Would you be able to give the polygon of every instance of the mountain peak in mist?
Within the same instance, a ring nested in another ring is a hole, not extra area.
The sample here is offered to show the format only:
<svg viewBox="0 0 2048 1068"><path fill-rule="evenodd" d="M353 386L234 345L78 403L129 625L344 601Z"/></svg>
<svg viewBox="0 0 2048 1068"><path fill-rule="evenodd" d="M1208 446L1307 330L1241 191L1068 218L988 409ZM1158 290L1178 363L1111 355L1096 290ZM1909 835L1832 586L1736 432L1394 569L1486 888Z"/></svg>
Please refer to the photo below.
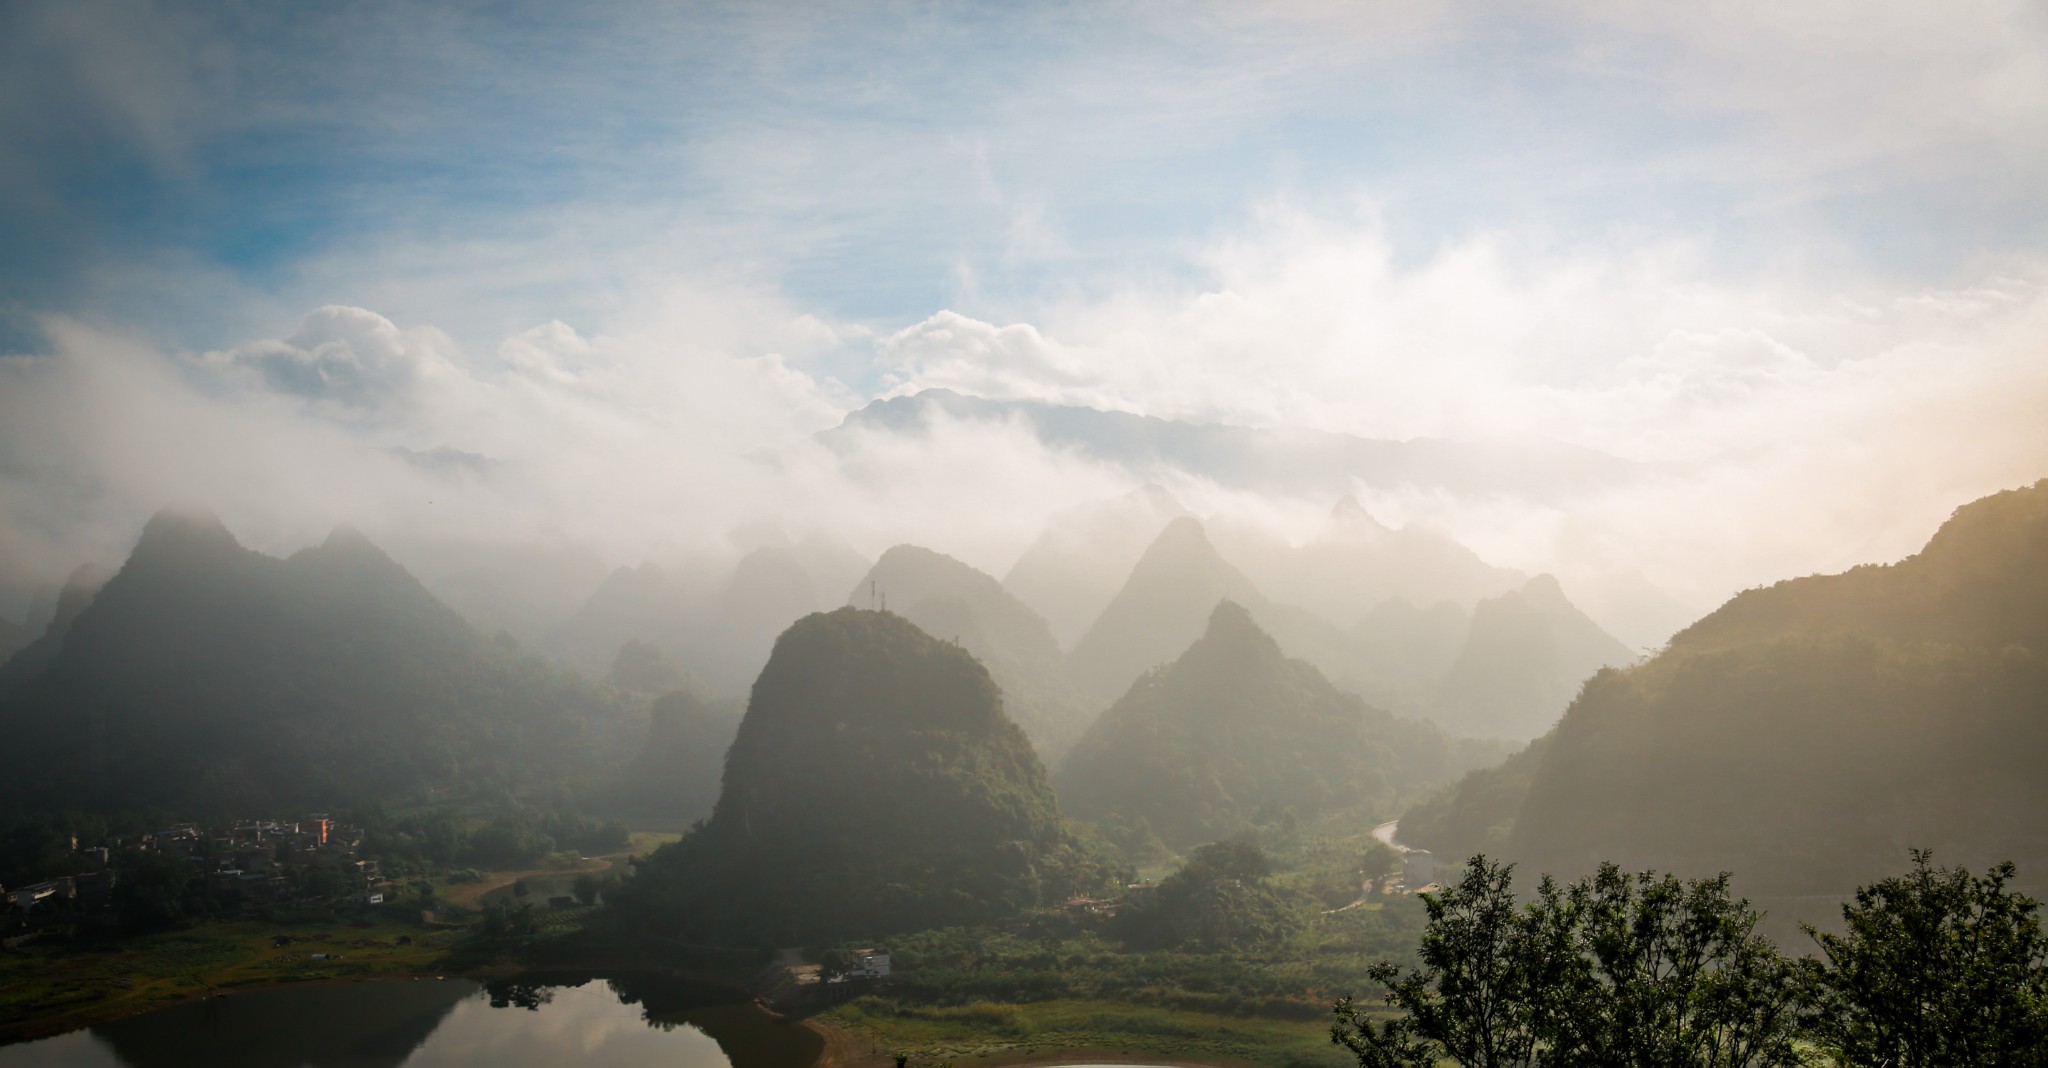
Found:
<svg viewBox="0 0 2048 1068"><path fill-rule="evenodd" d="M1071 652L1069 662L1077 682L1102 701L1114 700L1142 671L1175 658L1201 636L1218 602L1227 599L1244 604L1264 604L1264 599L1248 578L1220 555L1210 541L1201 520L1184 515L1169 522L1135 565L1123 586Z"/></svg>
<svg viewBox="0 0 2048 1068"><path fill-rule="evenodd" d="M239 542L215 513L203 506L179 505L160 509L146 523L131 556L131 561L227 549L243 549Z"/></svg>
<svg viewBox="0 0 2048 1068"><path fill-rule="evenodd" d="M1331 531L1352 536L1375 536L1392 533L1392 529L1381 522L1352 494L1345 494L1333 507L1329 517Z"/></svg>
<svg viewBox="0 0 2048 1068"><path fill-rule="evenodd" d="M1204 634L1191 649L1200 648L1212 652L1229 649L1239 656L1260 659L1278 658L1284 656L1276 640L1258 625L1247 608L1233 600L1220 600L1210 616Z"/></svg>
<svg viewBox="0 0 2048 1068"><path fill-rule="evenodd" d="M1053 515L1040 533L1004 576L1003 585L1046 620L1061 644L1067 647L1079 639L1120 589L1132 569L1169 521L1189 512L1165 487L1151 483L1117 497L1080 504Z"/></svg>
<svg viewBox="0 0 2048 1068"><path fill-rule="evenodd" d="M1474 609L1464 646L1440 687L1434 719L1448 729L1470 735L1515 738L1534 738L1555 723L1587 677L1604 667L1622 667L1634 661L1633 653L1570 602L1555 577L1542 573L1509 592L1480 602Z"/></svg>

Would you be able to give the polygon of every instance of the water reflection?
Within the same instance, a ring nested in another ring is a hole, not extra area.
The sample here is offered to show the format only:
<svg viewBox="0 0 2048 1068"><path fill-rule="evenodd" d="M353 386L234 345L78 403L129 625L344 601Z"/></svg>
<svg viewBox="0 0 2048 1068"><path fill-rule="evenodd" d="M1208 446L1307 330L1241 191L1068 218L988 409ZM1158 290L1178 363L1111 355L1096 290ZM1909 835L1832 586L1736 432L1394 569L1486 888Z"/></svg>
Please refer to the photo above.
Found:
<svg viewBox="0 0 2048 1068"><path fill-rule="evenodd" d="M595 977L551 975L479 985L466 980L404 981L297 986L253 991L168 1008L42 1041L0 1048L0 1068L166 1068L199 1064L233 1068L416 1068L484 1064L514 1068L571 1063L597 1068L658 1063L686 1068L806 1068L822 1046L814 1032L771 1015L737 993L663 976Z"/></svg>

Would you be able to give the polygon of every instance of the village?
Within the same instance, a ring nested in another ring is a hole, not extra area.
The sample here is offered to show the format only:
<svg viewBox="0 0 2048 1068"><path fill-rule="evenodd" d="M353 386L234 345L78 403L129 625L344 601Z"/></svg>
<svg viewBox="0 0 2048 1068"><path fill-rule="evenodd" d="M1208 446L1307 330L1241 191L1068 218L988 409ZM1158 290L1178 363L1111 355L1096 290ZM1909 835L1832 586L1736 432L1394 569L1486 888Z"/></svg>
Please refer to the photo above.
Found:
<svg viewBox="0 0 2048 1068"><path fill-rule="evenodd" d="M359 856L364 835L360 829L316 812L295 822L243 818L210 833L193 822L176 823L155 832L109 839L106 844L82 846L70 839L69 872L29 884L0 887L0 947L15 949L58 929L115 929L122 925L124 906L134 906L135 881L168 870L182 874L176 885L189 888L203 874L207 902L220 916L314 909L326 912L338 906L376 906L385 902L386 886L378 861ZM187 866L181 870L165 864L166 859Z"/></svg>

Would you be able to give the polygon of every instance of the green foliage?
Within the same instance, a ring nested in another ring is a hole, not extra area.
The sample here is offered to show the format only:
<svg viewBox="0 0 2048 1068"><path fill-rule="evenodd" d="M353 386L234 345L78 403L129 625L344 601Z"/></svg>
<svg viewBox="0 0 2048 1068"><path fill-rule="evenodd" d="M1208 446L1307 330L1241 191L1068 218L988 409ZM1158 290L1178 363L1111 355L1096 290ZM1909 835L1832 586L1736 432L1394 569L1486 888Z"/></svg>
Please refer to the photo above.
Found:
<svg viewBox="0 0 2048 1068"><path fill-rule="evenodd" d="M822 976L827 979L844 975L853 969L855 961L852 951L844 945L827 948L815 956Z"/></svg>
<svg viewBox="0 0 2048 1068"><path fill-rule="evenodd" d="M2015 872L2008 862L1977 876L1962 868L1933 868L1928 852L1915 850L1912 871L1858 890L1854 903L1843 906L1844 935L1811 932L1823 955L1810 970L1817 1002L1809 1024L1818 1043L1842 1065L1884 1064L1907 1068L1941 1065L2048 1065L2048 943L2040 934L2039 902L2006 889Z"/></svg>
<svg viewBox="0 0 2048 1068"><path fill-rule="evenodd" d="M1457 885L1427 896L1428 924L1419 949L1420 966L1409 972L1392 963L1375 966L1372 976L1388 988L1388 1002L1407 1014L1378 1024L1347 998L1337 1004L1331 1039L1354 1054L1362 1068L1434 1065L1444 1058L1466 1066L1601 1065L1643 1067L1795 1065L1798 992L1790 964L1754 931L1759 915L1728 896L1726 878L1685 882L1652 873L1628 874L1612 865L1566 889L1545 878L1532 903L1517 904L1510 868L1474 856Z"/></svg>
<svg viewBox="0 0 2048 1068"><path fill-rule="evenodd" d="M1178 948L1199 952L1275 944L1291 936L1300 927L1295 908L1264 881L1272 868L1265 854L1251 843L1232 841L1198 847L1183 867L1162 881L1154 892L1126 906L1111 930L1132 945L1147 948Z"/></svg>
<svg viewBox="0 0 2048 1068"><path fill-rule="evenodd" d="M658 647L638 639L629 639L620 648L605 676L605 683L621 689L652 695L664 694L687 689L693 685L689 675L677 665Z"/></svg>
<svg viewBox="0 0 2048 1068"><path fill-rule="evenodd" d="M113 888L113 902L118 909L124 931L131 934L169 929L204 911L202 881L196 878L193 865L181 857L152 851L136 851L122 854L117 865L121 876Z"/></svg>
<svg viewBox="0 0 2048 1068"><path fill-rule="evenodd" d="M1309 819L1334 811L1389 806L1403 793L1431 782L1449 742L1434 727L1396 718L1334 688L1311 664L1287 658L1244 608L1226 600L1212 612L1207 633L1172 664L1139 679L1075 746L1057 776L1060 797L1075 814L1131 829L1141 825L1169 844L1180 847L1235 835L1265 813L1277 819L1288 808Z"/></svg>
<svg viewBox="0 0 2048 1068"><path fill-rule="evenodd" d="M977 922L1111 883L1117 866L1064 825L1038 759L1019 729L1007 718L989 674L963 648L934 639L898 616L848 608L799 620L778 641L727 756L722 793L710 820L682 840L655 851L621 890L617 904L642 927L699 941L788 945L873 936L938 924Z"/></svg>
<svg viewBox="0 0 2048 1068"><path fill-rule="evenodd" d="M532 904L520 904L515 907L493 902L484 908L479 925L480 932L486 939L498 941L532 937L539 930L539 919Z"/></svg>
<svg viewBox="0 0 2048 1068"><path fill-rule="evenodd" d="M532 867L554 849L554 840L517 816L507 814L499 816L470 835L467 856L479 865L489 868L508 869Z"/></svg>
<svg viewBox="0 0 2048 1068"><path fill-rule="evenodd" d="M537 867L555 852L566 849L589 854L616 852L627 847L630 835L624 823L614 820L598 822L571 811L544 810L515 804L477 825L456 810L441 808L393 816L374 806L347 814L364 828L363 855L382 862L393 871L428 872L460 865L502 870Z"/></svg>

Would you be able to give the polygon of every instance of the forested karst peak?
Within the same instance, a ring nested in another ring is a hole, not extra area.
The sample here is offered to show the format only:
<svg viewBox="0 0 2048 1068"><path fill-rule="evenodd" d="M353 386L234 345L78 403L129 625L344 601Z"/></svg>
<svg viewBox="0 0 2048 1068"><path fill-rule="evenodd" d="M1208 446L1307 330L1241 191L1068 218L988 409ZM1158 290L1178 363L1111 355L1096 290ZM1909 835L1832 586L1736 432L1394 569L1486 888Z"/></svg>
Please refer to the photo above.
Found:
<svg viewBox="0 0 2048 1068"><path fill-rule="evenodd" d="M760 944L879 934L916 926L989 919L1094 883L1108 875L1065 831L1044 770L1020 729L1009 719L989 673L962 647L934 638L897 614L848 607L803 617L778 638L726 758L722 788L711 819L698 831L653 856L627 902L643 924L703 939Z"/></svg>

